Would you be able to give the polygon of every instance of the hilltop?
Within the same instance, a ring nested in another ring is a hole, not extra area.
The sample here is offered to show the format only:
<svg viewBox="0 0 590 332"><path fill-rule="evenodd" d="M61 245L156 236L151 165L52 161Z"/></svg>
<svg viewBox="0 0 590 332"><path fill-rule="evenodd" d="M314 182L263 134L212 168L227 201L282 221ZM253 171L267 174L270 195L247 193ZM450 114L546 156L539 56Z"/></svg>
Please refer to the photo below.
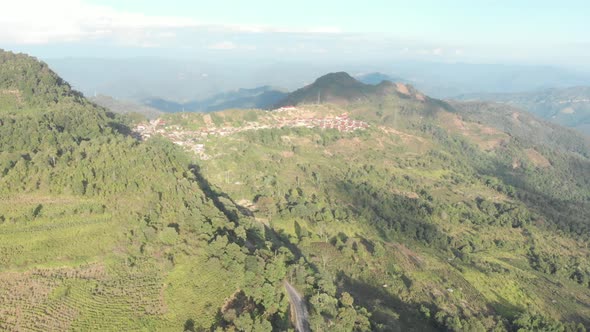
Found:
<svg viewBox="0 0 590 332"><path fill-rule="evenodd" d="M355 79L345 72L338 72L324 75L311 84L295 91L291 93L284 99L278 103L275 107L304 104L314 104L329 103L343 105L358 102L365 102L391 95L414 98L423 101L427 100L425 96L417 91L411 86L401 83L393 83L389 81L381 81L378 85L365 84Z"/></svg>

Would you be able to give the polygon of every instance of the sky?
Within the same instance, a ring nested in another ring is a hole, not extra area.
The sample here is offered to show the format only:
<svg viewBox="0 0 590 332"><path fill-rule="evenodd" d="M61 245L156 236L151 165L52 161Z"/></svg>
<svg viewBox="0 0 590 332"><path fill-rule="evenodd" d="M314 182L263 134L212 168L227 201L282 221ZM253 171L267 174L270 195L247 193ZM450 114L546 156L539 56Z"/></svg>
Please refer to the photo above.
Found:
<svg viewBox="0 0 590 332"><path fill-rule="evenodd" d="M583 0L548 1L544 0L368 0L362 1L332 0L249 0L218 0L214 1L186 0L151 1L143 0L0 0L0 48L30 53L41 58L80 57L120 57L153 56L176 58L194 57L216 59L246 58L251 59L285 59L307 61L366 61L396 59L443 62L541 64L590 68L590 21L587 16L590 11L590 2Z"/></svg>

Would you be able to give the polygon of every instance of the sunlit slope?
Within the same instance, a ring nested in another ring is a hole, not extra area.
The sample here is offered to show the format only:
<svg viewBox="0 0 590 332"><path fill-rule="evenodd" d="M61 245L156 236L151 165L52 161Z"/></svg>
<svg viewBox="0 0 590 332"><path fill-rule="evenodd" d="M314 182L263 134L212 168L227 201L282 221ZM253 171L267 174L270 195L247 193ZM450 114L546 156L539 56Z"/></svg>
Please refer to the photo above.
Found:
<svg viewBox="0 0 590 332"><path fill-rule="evenodd" d="M516 113L510 118L465 105L452 105L425 97L400 95L399 91L372 99L333 104L297 104L294 109L275 111L228 111L208 115L182 114L166 117L167 125L199 132L205 128L211 134L197 138L204 147L203 173L216 185L253 213L256 220L282 234L313 264L337 284L336 292L348 292L371 313L372 328L376 330L421 331L427 329L472 330L565 329L569 331L589 324L588 215L590 164L586 139L568 130ZM368 129L345 132L308 125L304 118L323 119L344 114L369 124ZM321 303L310 288L306 293L313 310L321 311ZM214 128L243 128L224 134L217 133Z"/></svg>

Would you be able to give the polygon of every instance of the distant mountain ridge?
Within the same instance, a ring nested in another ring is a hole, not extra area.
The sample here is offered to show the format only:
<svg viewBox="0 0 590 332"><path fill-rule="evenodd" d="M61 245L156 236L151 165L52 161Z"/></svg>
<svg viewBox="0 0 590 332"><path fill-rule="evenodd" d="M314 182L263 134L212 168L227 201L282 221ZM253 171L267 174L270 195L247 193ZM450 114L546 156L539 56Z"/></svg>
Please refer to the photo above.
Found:
<svg viewBox="0 0 590 332"><path fill-rule="evenodd" d="M234 91L224 92L202 100L195 100L183 103L167 100L160 98L149 98L144 100L143 104L167 113L182 112L211 112L221 110L234 108L251 109L267 109L287 96L287 92L281 90L270 86L262 86L250 89L242 88Z"/></svg>
<svg viewBox="0 0 590 332"><path fill-rule="evenodd" d="M110 96L100 95L88 98L88 99L93 102L100 106L104 107L115 113L126 114L131 113L135 113L140 114L148 118L155 118L163 113L157 109L134 102L133 101L116 99Z"/></svg>
<svg viewBox="0 0 590 332"><path fill-rule="evenodd" d="M362 63L334 63L314 64L299 62L264 62L240 60L230 63L215 59L208 59L212 62L145 57L121 59L79 58L73 57L60 59L46 59L53 69L76 88L87 95L104 94L120 99L140 101L146 98L155 97L178 102L204 99L223 91L229 91L244 87L251 87L268 85L284 87L289 90L294 90L325 73L343 70L353 73L382 73L393 78L401 77L431 97L446 98L468 93L490 92L509 93L528 91L543 88L558 88L585 85L590 85L590 73L562 68L543 66L453 63L438 63L419 61L383 61L372 64Z"/></svg>
<svg viewBox="0 0 590 332"><path fill-rule="evenodd" d="M526 110L542 118L553 122L562 125L576 129L590 136L590 87L586 86L573 87L560 89L547 89L531 92L506 94L498 93L494 94L486 93L460 95L455 99L466 101L491 101L506 104Z"/></svg>
<svg viewBox="0 0 590 332"><path fill-rule="evenodd" d="M392 76L378 72L356 75L354 77L361 82L367 84L376 85L384 81L396 82L405 83L409 83L409 81L405 79L398 77Z"/></svg>

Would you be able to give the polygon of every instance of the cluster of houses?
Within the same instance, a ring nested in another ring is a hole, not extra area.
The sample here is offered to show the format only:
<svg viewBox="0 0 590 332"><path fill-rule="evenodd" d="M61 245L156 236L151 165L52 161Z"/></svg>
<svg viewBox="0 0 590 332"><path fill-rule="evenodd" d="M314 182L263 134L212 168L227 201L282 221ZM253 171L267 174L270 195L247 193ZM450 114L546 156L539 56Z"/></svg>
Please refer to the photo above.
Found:
<svg viewBox="0 0 590 332"><path fill-rule="evenodd" d="M279 118L277 127L303 127L310 128L333 129L343 132L350 132L355 130L368 128L368 123L363 121L350 119L346 113L340 115L335 117L330 117L320 118L316 117L306 118L302 117L290 118Z"/></svg>
<svg viewBox="0 0 590 332"><path fill-rule="evenodd" d="M140 123L134 129L134 133L139 139L146 140L153 136L158 135L166 138L176 144L196 153L202 159L207 159L210 157L205 154L205 146L203 143L209 136L225 136L244 131L277 128L301 127L310 128L335 129L344 132L350 132L356 130L368 128L368 124L362 121L350 119L346 113L337 116L327 117L295 117L284 116L272 117L275 119L269 124L261 124L257 122L250 122L244 126L236 127L217 127L211 124L211 127L206 127L199 130L187 130L177 125L167 125L166 121L162 119L158 119L152 120L146 123Z"/></svg>

